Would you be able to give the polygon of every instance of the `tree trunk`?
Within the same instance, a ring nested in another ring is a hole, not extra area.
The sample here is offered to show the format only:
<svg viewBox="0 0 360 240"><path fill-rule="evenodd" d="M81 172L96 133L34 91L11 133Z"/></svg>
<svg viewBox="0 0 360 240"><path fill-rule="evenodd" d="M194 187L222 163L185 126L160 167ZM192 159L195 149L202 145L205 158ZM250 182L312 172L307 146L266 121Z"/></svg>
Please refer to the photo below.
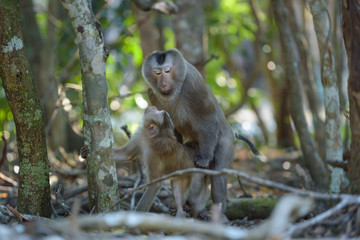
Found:
<svg viewBox="0 0 360 240"><path fill-rule="evenodd" d="M292 147L295 148L296 144L295 144L293 131L291 125L290 111L289 94L289 84L287 80L283 81L280 79L269 78L274 83L278 83L274 85L275 90L272 91L274 101L275 113L275 118L277 125L276 131L277 139L277 144L279 147L286 148ZM287 78L284 75L283 78Z"/></svg>
<svg viewBox="0 0 360 240"><path fill-rule="evenodd" d="M194 1L192 0L174 0L175 4L179 7L179 13L174 16L174 28L176 39L176 46L182 53L185 58L196 67L203 75L204 59L204 54L203 39L205 23L205 17L203 7L203 0Z"/></svg>
<svg viewBox="0 0 360 240"><path fill-rule="evenodd" d="M153 16L155 14L151 11L143 11L140 9L136 7L135 10L137 27L139 28L143 58L144 58L150 54L154 51L160 49L159 44L159 34L157 33L157 29L155 28Z"/></svg>
<svg viewBox="0 0 360 240"><path fill-rule="evenodd" d="M84 135L84 144L87 151L87 172L90 209L95 212L105 211L110 207L117 203L119 196L117 185L117 173L115 163L113 157L113 148L114 142L107 96L108 92L106 78L106 61L108 54L105 48L103 36L100 23L96 19L92 11L91 1L74 0L60 0L66 10L72 22L73 27L76 33L76 38L79 43L79 52L80 56L83 90L84 112L84 125L83 129Z"/></svg>
<svg viewBox="0 0 360 240"><path fill-rule="evenodd" d="M57 99L59 99L58 88L58 84L55 77L56 59L57 36L58 28L54 23L53 17L58 18L60 15L59 2L55 1L49 1L48 6L48 19L46 29L46 37L42 40L37 23L36 22L32 1L24 0L19 0L20 8L22 29L25 45L26 52L29 60L37 88L45 114L46 132L48 139L48 147L55 151L61 146L67 151L74 149L71 142L79 141L77 137L71 138L69 135L72 131L68 125L68 120L65 112L61 105L56 108Z"/></svg>
<svg viewBox="0 0 360 240"><path fill-rule="evenodd" d="M274 45L278 42L278 38L266 38L267 35L274 35L265 31L265 29L270 29L263 27L259 17L259 11L257 6L256 1L250 0L249 3L258 31L255 33L254 50L255 56L256 58L254 62L257 62L258 68L262 68L266 78L269 87L272 100L272 104L275 110L276 132L277 146L284 148L297 148L294 139L294 133L291 126L290 115L290 107L288 99L288 84L283 77L276 76L273 71L269 70L267 64L275 58L273 55L273 51L262 56L260 53L260 43L265 42L269 42L270 45ZM252 76L253 74L249 75Z"/></svg>
<svg viewBox="0 0 360 240"><path fill-rule="evenodd" d="M325 125L321 119L320 120L320 115L322 103L316 90L315 80L313 75L313 71L311 62L309 58L309 51L308 46L309 44L305 35L304 28L300 26L306 23L300 24L296 19L296 10L293 6L295 2L291 1L286 1L286 5L287 5L290 11L289 17L291 30L297 45L299 49L300 66L299 67L305 92L312 115L314 128L316 129L315 133L315 137L317 144L319 153L322 158L325 158ZM304 11L304 6L300 5L300 11Z"/></svg>
<svg viewBox="0 0 360 240"><path fill-rule="evenodd" d="M318 152L314 141L307 127L306 121L303 108L302 92L301 81L299 77L298 66L296 62L296 54L295 50L297 49L288 23L288 14L287 10L284 6L284 2L281 0L272 0L272 6L273 8L275 21L278 27L281 42L283 50L282 52L285 65L286 78L289 83L290 113L299 136L302 150L308 167L313 178L320 191L327 191L328 185L327 173L324 162L322 160Z"/></svg>
<svg viewBox="0 0 360 240"><path fill-rule="evenodd" d="M352 134L351 137L351 149L348 169L348 175L350 183L352 193L360 194L360 158L359 160L360 152L360 80L360 41L359 43L360 35L360 3L355 0L344 0L342 8L343 20L343 36L348 58L349 74L348 91L350 110L350 125Z"/></svg>
<svg viewBox="0 0 360 240"><path fill-rule="evenodd" d="M57 38L58 28L54 23L53 17L59 16L59 8L61 7L58 1L49 1L48 6L48 15L46 35L41 51L41 60L39 76L37 83L39 94L41 98L41 103L44 108L47 127L48 142L49 146L53 151L57 151L60 146L67 150L69 142L67 138L67 117L62 105L56 106L59 95L58 90L59 84L56 80L55 76L56 60L57 59L56 54Z"/></svg>
<svg viewBox="0 0 360 240"><path fill-rule="evenodd" d="M25 0L19 0L20 9L21 23L22 31L25 47L26 52L32 71L33 78L35 79L35 83L39 78L39 73L41 57L40 54L41 53L42 41L39 29L36 21L35 14L33 8L33 1Z"/></svg>
<svg viewBox="0 0 360 240"><path fill-rule="evenodd" d="M326 120L325 125L326 132L325 136L326 146L326 151L325 155L327 161L333 161L338 162L342 161L342 146L341 133L340 112L339 89L337 83L335 64L335 60L332 51L332 44L330 40L331 29L327 26L327 22L331 21L325 0L312 0L310 7L313 16L313 20L320 51L322 84L324 88ZM330 192L339 193L341 186L344 182L344 173L343 169L333 167L329 165L329 168L331 172L330 185Z"/></svg>
<svg viewBox="0 0 360 240"><path fill-rule="evenodd" d="M20 162L19 181L18 200L17 207L20 212L35 215L50 217L51 213L50 200L49 170L47 155L43 114L38 94L36 90L29 63L26 57L20 25L19 6L17 1L4 0L0 0L0 69L0 74L7 99L14 117L16 128L17 143Z"/></svg>

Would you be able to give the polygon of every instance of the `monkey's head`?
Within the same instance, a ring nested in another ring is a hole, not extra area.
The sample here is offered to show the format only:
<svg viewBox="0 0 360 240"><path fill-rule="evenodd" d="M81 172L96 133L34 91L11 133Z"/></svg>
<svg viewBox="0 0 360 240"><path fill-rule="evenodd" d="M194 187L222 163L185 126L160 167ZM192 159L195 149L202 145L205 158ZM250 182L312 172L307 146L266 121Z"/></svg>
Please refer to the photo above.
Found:
<svg viewBox="0 0 360 240"><path fill-rule="evenodd" d="M171 119L169 114L165 111L163 110L159 111L155 106L150 106L145 109L144 115L143 126L149 138L153 138L158 136L169 135L174 135L174 126Z"/></svg>
<svg viewBox="0 0 360 240"><path fill-rule="evenodd" d="M172 49L163 52L157 51L154 52L144 60L142 67L142 74L145 80L154 92L164 97L173 97L178 95L180 91L186 76L186 68L185 61L183 57L180 52L176 49Z"/></svg>

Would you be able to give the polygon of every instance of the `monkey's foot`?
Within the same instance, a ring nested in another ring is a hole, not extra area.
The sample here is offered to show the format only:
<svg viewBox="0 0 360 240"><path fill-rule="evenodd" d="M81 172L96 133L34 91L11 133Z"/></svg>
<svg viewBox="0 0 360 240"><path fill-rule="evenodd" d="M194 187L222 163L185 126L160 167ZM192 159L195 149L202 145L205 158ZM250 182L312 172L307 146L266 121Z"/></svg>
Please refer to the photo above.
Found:
<svg viewBox="0 0 360 240"><path fill-rule="evenodd" d="M210 213L207 208L203 208L199 213L197 217L198 219L206 221L210 221L211 219L209 213Z"/></svg>
<svg viewBox="0 0 360 240"><path fill-rule="evenodd" d="M222 224L229 224L230 222L230 221L223 212L222 214L221 212L220 221Z"/></svg>
<svg viewBox="0 0 360 240"><path fill-rule="evenodd" d="M176 217L179 218L184 218L185 216L185 212L181 209L179 209L176 214Z"/></svg>
<svg viewBox="0 0 360 240"><path fill-rule="evenodd" d="M177 209L174 207L169 207L169 213L171 216L175 216L177 212Z"/></svg>

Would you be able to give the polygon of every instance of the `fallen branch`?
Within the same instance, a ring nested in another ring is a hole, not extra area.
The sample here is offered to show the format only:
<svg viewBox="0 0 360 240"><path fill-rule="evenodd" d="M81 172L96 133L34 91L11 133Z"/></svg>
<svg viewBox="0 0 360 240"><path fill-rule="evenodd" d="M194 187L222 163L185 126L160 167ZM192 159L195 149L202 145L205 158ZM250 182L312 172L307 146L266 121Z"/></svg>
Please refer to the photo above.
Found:
<svg viewBox="0 0 360 240"><path fill-rule="evenodd" d="M293 195L283 196L277 205L270 218L259 226L249 231L241 228L224 225L216 224L212 222L205 222L197 220L176 218L165 215L149 213L144 213L128 211L122 211L114 213L100 214L89 216L81 216L76 219L77 227L82 230L101 231L106 229L123 228L144 231L159 231L167 233L188 234L193 234L210 237L214 239L264 239L269 236L273 237L282 236L290 224L299 217L303 216L311 210L313 203L310 199L306 199ZM59 221L51 226L61 232L71 227L72 222L67 219Z"/></svg>
<svg viewBox="0 0 360 240"><path fill-rule="evenodd" d="M359 197L350 198L348 197L343 198L338 204L313 218L303 222L293 225L287 230L286 235L290 237L294 232L298 232L302 230L312 226L320 223L327 218L328 218L335 214L340 212L344 207L354 204L360 204L360 202Z"/></svg>
<svg viewBox="0 0 360 240"><path fill-rule="evenodd" d="M3 205L0 205L0 223L3 224L7 224L11 223L15 221L20 221L19 216L15 216L15 214L7 207ZM37 216L30 215L26 214L19 214L21 215L20 218L25 219L31 221L37 221L41 223L47 223L51 224L55 222L55 221L48 218Z"/></svg>
<svg viewBox="0 0 360 240"><path fill-rule="evenodd" d="M131 195L136 191L140 190L149 186L166 180L172 178L181 176L186 174L193 173L201 173L207 175L214 176L225 175L234 175L253 183L275 189L281 190L287 192L293 193L301 196L305 196L318 199L335 200L340 200L346 198L354 199L360 203L360 195L340 194L331 194L315 192L316 191L303 190L289 186L269 180L250 175L240 171L229 169L223 169L219 171L215 170L204 169L196 168L188 168L190 169L179 170L172 173L153 180L136 188L130 189L127 195L122 198L119 202L127 198Z"/></svg>

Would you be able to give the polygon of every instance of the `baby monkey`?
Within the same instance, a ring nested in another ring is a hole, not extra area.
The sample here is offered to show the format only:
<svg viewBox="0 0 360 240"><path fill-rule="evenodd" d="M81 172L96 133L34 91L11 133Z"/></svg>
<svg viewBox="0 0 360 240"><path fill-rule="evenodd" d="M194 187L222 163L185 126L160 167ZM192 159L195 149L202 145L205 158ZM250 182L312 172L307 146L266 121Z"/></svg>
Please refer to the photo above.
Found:
<svg viewBox="0 0 360 240"><path fill-rule="evenodd" d="M140 154L146 168L146 174L149 181L162 176L169 174L175 171L194 167L194 162L195 150L189 146L184 145L178 142L174 133L174 126L169 114L165 111L159 111L155 106L151 106L145 109L142 124L127 144L119 148L115 149L115 153L118 159L128 159ZM194 217L197 217L200 212L205 208L206 200L206 192L205 185L200 181L206 181L198 174L193 175L186 175L171 179L172 194L177 212L176 217L185 217L183 206L188 195L190 204L193 210ZM161 186L161 182L147 187L136 208L136 211L149 211L155 197Z"/></svg>

